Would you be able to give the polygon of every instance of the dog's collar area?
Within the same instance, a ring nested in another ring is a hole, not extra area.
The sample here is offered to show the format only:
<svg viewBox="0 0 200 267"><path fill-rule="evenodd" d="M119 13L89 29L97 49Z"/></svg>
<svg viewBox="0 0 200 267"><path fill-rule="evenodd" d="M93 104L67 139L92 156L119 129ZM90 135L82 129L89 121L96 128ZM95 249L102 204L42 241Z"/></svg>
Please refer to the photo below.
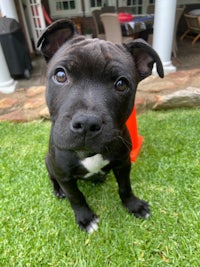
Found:
<svg viewBox="0 0 200 267"><path fill-rule="evenodd" d="M88 178L94 175L99 173L104 174L104 171L103 173L102 168L109 164L109 160L105 159L102 158L104 157L100 154L96 154L96 155L90 157L84 158L86 159L81 160L81 164L88 172L84 177L84 178Z"/></svg>

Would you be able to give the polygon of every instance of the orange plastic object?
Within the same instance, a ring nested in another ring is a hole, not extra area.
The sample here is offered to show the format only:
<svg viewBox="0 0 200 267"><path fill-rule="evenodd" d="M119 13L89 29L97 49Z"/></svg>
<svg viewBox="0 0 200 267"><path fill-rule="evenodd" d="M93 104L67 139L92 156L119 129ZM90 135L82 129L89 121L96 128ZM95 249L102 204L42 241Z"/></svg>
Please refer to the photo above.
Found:
<svg viewBox="0 0 200 267"><path fill-rule="evenodd" d="M127 126L131 137L132 145L132 151L130 153L131 162L134 162L136 159L140 151L143 141L144 138L143 137L138 135L137 121L136 116L136 109L135 106L131 114L126 123Z"/></svg>

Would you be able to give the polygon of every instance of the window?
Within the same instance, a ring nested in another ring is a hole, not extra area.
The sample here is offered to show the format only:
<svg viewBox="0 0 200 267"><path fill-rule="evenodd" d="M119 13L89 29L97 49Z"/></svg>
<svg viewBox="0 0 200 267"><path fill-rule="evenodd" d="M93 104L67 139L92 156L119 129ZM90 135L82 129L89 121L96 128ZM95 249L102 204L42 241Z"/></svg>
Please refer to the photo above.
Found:
<svg viewBox="0 0 200 267"><path fill-rule="evenodd" d="M66 0L64 1L56 1L56 9L57 11L64 10L68 10L75 9L75 1L71 0Z"/></svg>
<svg viewBox="0 0 200 267"><path fill-rule="evenodd" d="M127 6L129 6L133 7L133 12L136 14L141 14L143 10L143 0L127 0L126 2Z"/></svg>
<svg viewBox="0 0 200 267"><path fill-rule="evenodd" d="M127 6L140 5L142 5L142 2L144 1L140 0L127 0Z"/></svg>
<svg viewBox="0 0 200 267"><path fill-rule="evenodd" d="M102 7L103 3L102 2L104 1L100 0L90 0L90 7L93 8L98 7Z"/></svg>
<svg viewBox="0 0 200 267"><path fill-rule="evenodd" d="M87 16L91 16L92 11L96 9L101 9L105 4L109 6L116 5L116 0L48 0L49 5L50 9L50 15L52 19L56 19L66 17L83 16L83 15ZM146 8L148 0L119 0L118 1L119 6L126 6L131 7L134 14L139 14L143 13ZM149 0L151 2L155 2L155 0Z"/></svg>
<svg viewBox="0 0 200 267"><path fill-rule="evenodd" d="M83 14L81 6L81 1L79 0L49 0L50 13L52 18L55 19L62 17L67 17L78 16L78 15L82 16Z"/></svg>

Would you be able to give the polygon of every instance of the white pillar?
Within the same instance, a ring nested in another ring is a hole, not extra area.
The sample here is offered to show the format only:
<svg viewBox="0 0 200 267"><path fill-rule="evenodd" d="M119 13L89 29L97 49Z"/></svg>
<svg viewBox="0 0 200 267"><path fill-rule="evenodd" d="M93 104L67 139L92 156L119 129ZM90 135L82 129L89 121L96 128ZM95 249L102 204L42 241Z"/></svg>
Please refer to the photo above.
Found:
<svg viewBox="0 0 200 267"><path fill-rule="evenodd" d="M155 5L154 29L153 36L153 48L156 50L160 57L163 64L165 74L176 71L176 67L172 65L171 58L172 48L173 36L175 20L176 6L176 4L177 0L156 0Z"/></svg>
<svg viewBox="0 0 200 267"><path fill-rule="evenodd" d="M15 20L19 21L15 5L14 0L1 0L0 2L0 6L2 14L2 16L6 16L6 17L15 19Z"/></svg>
<svg viewBox="0 0 200 267"><path fill-rule="evenodd" d="M17 82L12 79L9 72L8 68L3 52L1 45L1 42L0 44L0 63L1 61L0 68L0 92L5 93L10 93L14 92L16 88Z"/></svg>
<svg viewBox="0 0 200 267"><path fill-rule="evenodd" d="M1 64L0 71L0 91L4 93L11 93L15 91L17 82L12 79L10 75L6 60L5 59L1 45L0 43L0 60ZM5 16L9 18L12 18L18 21L18 18L15 6L14 0L0 0L0 7L2 14L2 16Z"/></svg>

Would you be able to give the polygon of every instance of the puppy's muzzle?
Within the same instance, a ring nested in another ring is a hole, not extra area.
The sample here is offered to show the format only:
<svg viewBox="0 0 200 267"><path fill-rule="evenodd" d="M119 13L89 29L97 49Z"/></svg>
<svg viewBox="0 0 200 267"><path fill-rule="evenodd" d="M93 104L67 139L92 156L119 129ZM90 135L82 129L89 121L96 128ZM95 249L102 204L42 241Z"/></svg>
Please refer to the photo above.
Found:
<svg viewBox="0 0 200 267"><path fill-rule="evenodd" d="M101 118L95 115L87 114L77 114L73 116L71 121L70 124L70 131L77 135L84 135L88 137L92 138L101 133L103 123Z"/></svg>

